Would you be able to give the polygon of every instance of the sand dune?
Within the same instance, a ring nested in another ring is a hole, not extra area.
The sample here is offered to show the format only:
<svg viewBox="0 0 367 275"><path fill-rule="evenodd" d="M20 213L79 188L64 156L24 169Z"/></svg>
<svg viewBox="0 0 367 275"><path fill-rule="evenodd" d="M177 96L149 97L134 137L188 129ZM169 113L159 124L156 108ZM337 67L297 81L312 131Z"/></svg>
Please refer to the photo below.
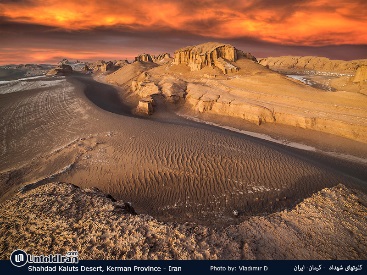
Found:
<svg viewBox="0 0 367 275"><path fill-rule="evenodd" d="M0 161L2 200L11 197L18 188L26 184L58 181L73 182L82 187L97 187L119 199L130 201L139 213L147 213L160 220L173 221L194 221L216 227L231 223L235 224L253 214L271 212L291 206L317 190L343 182L347 184L359 184L367 178L364 165L340 163L332 158L326 158L317 153L305 152L280 145L270 143L215 127L194 122L167 113L152 119L143 119L132 116L130 106L120 105L120 96L117 91L107 85L96 83L89 77L74 77L39 80L39 86L25 86L22 91L9 93L13 86L0 86L5 94L1 95L1 149ZM233 210L239 211L239 217L233 217ZM46 81L48 87L41 87Z"/></svg>

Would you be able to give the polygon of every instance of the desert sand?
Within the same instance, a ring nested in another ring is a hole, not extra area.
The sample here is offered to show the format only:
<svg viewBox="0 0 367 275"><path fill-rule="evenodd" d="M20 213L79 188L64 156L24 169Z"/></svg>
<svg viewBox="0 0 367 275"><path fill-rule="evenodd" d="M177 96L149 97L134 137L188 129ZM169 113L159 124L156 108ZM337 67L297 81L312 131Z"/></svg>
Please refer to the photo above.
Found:
<svg viewBox="0 0 367 275"><path fill-rule="evenodd" d="M71 72L63 76L57 75L0 82L0 191L3 213L1 217L6 225L1 257L5 258L18 241L10 227L17 224L10 214L34 204L29 215L38 215L44 211L36 226L43 227L52 245L43 249L61 249L62 243L55 243L55 236L64 234L66 243L72 240L85 258L193 258L197 259L246 258L287 259L298 258L358 258L366 256L366 236L360 228L366 227L367 151L366 144L366 97L360 93L328 92L308 86L277 73L257 63L256 58L229 45L210 43L178 50L172 59L168 54L154 56L147 54L141 55L132 63L123 61L74 64ZM19 225L27 227L24 248L36 250L36 242L41 236L27 220L19 217ZM101 193L109 194L120 202L129 202L138 214L133 216L114 210L117 205ZM92 220L99 220L107 235L102 238L107 244L99 247L99 230L91 224L88 232L84 219L89 215ZM287 247L277 232L293 230L288 218L303 230L294 232ZM301 245L328 242L325 248L310 248L297 251L288 249L297 240ZM313 217L314 221L325 220L325 226L306 235L310 225L302 217ZM61 218L56 209L67 209L61 231L53 232L50 226ZM265 236L277 240L271 247L259 248ZM329 232L332 225L337 226L335 233L322 241L322 229ZM146 235L151 225L158 233L157 240ZM349 244L352 250L342 249L339 240ZM126 242L121 239L125 233L133 236ZM349 224L352 218L359 221L355 228ZM44 194L54 194L46 199L36 199ZM142 237L137 235L138 228L145 228ZM345 219L346 223L335 225L337 219ZM166 239L173 234L179 243ZM76 209L87 216L74 216ZM346 202L356 205L343 210ZM18 205L17 201L24 199L25 205ZM114 220L124 220L123 224L115 224ZM91 203L78 203L79 198ZM197 53L201 58L192 58Z"/></svg>
<svg viewBox="0 0 367 275"><path fill-rule="evenodd" d="M4 203L0 211L1 235L0 250L2 259L7 259L12 251L20 247L33 254L63 253L78 250L80 259L250 259L367 259L367 240L365 230L367 219L367 196L359 191L353 191L340 184L330 189L324 189L303 201L292 209L279 212L264 216L255 216L237 225L218 230L191 223L162 223L147 215L132 215L123 203L112 198L95 189L81 189L73 185L64 183L51 183L39 186L29 186Z"/></svg>

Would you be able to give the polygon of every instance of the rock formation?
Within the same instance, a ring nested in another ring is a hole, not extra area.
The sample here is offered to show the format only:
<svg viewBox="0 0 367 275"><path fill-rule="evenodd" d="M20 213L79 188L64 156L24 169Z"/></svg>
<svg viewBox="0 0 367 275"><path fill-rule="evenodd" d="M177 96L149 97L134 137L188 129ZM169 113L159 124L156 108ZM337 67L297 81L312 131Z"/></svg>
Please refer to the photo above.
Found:
<svg viewBox="0 0 367 275"><path fill-rule="evenodd" d="M57 63L59 64L57 65L68 64L70 63L68 59L65 58L63 59Z"/></svg>
<svg viewBox="0 0 367 275"><path fill-rule="evenodd" d="M154 56L156 55L153 55L144 53L136 57L135 56L135 61L152 62L159 64L165 64L170 61L171 61L171 57L170 57L169 53L165 53Z"/></svg>
<svg viewBox="0 0 367 275"><path fill-rule="evenodd" d="M120 68L128 64L130 64L128 60L124 59L126 60L119 60L114 62L114 66Z"/></svg>
<svg viewBox="0 0 367 275"><path fill-rule="evenodd" d="M145 54L145 53L140 55L136 57L135 56L135 61L151 62L153 62L153 59L151 55L149 54Z"/></svg>
<svg viewBox="0 0 367 275"><path fill-rule="evenodd" d="M174 59L173 63L177 65L180 64L185 64L189 66L191 71L196 71L200 70L204 67L209 66L217 67L221 69L224 74L235 72L239 70L239 68L229 62L235 62L238 58L238 50L234 47L230 45L213 42L202 44L195 46L191 46L180 49L174 53Z"/></svg>
<svg viewBox="0 0 367 275"><path fill-rule="evenodd" d="M218 87L209 86L198 84L189 83L187 86L187 92L186 99L187 103L191 105L194 110L200 113L207 112L213 114L230 116L234 118L240 118L249 121L258 125L268 122L275 122L275 119L273 111L266 107L229 94L224 90L223 90Z"/></svg>
<svg viewBox="0 0 367 275"><path fill-rule="evenodd" d="M116 71L110 74L106 77L106 80L111 83L121 86L125 86L131 87L132 85L132 81L135 80L140 75L144 72L149 70L155 67L157 67L157 64L152 62L146 62L136 61L134 62L126 65L122 67Z"/></svg>
<svg viewBox="0 0 367 275"><path fill-rule="evenodd" d="M82 71L86 72L90 71L90 70L89 66L85 64L82 69Z"/></svg>
<svg viewBox="0 0 367 275"><path fill-rule="evenodd" d="M240 50L237 50L237 55L238 59L245 58L245 59L249 59L257 63L258 63L258 62L257 58L250 53L246 53Z"/></svg>
<svg viewBox="0 0 367 275"><path fill-rule="evenodd" d="M73 71L72 67L69 65L64 64L60 64L55 68L50 70L46 75L51 76L64 76L72 73Z"/></svg>
<svg viewBox="0 0 367 275"><path fill-rule="evenodd" d="M326 68L330 70L338 69L345 73L352 72L341 77L348 78L340 86L346 92L327 93L304 84L292 80L268 69L264 66L272 67L272 63L268 60L265 65L263 58L260 66L255 57L248 53L243 52L230 45L215 43L206 43L200 45L183 48L175 52L173 63L158 63L159 58L169 58L166 54L155 56L145 54L140 56L134 63L125 66L106 77L107 81L122 86L144 99L157 95L164 97L167 101L175 103L181 102L196 115L210 118L214 122L224 117L233 118L233 125L242 119L257 124L274 123L319 131L336 135L363 142L367 142L367 124L365 119L365 100L360 94L367 94L366 82L352 82L357 64L363 64L363 60L338 63L325 58L316 59L307 57L301 58L291 58L283 64L285 69L290 66L299 70L297 66L313 69ZM350 86L356 86L360 93L347 95L347 81ZM363 73L365 69L361 67L354 81L364 78ZM332 79L325 79L331 85L336 79L334 75ZM231 125L232 121L229 119L227 124Z"/></svg>
<svg viewBox="0 0 367 275"><path fill-rule="evenodd" d="M154 60L157 61L167 58L171 58L170 54L168 53L161 53L163 54L159 54L155 56L154 55Z"/></svg>
<svg viewBox="0 0 367 275"><path fill-rule="evenodd" d="M222 70L223 73L225 74L237 72L239 69L239 68L228 62L224 59L221 57L219 57L214 63L216 67L217 67Z"/></svg>
<svg viewBox="0 0 367 275"><path fill-rule="evenodd" d="M171 76L164 76L161 81L157 82L153 81L150 76L147 72L143 72L143 73L139 75L136 79L131 82L131 91L143 98L150 98L155 95L161 95L168 101L172 103L177 103L180 99L185 98L186 92L186 87L187 85L185 81L175 78Z"/></svg>
<svg viewBox="0 0 367 275"><path fill-rule="evenodd" d="M154 56L153 57L153 61L158 64L166 64L172 61L172 59L169 53L165 53L161 54L158 55Z"/></svg>
<svg viewBox="0 0 367 275"><path fill-rule="evenodd" d="M185 98L186 94L187 94L186 89L187 84L185 81L171 77L165 77L157 84L160 86L162 94L163 94L166 99L170 102L175 103L179 101L181 99Z"/></svg>
<svg viewBox="0 0 367 275"><path fill-rule="evenodd" d="M154 111L153 106L154 101L152 97L147 97L140 100L139 101L137 108L137 112L142 114L149 115L153 114Z"/></svg>
<svg viewBox="0 0 367 275"><path fill-rule="evenodd" d="M114 67L113 63L110 61L107 62L103 64L99 68L101 72L106 72L112 70Z"/></svg>
<svg viewBox="0 0 367 275"><path fill-rule="evenodd" d="M354 77L353 82L362 82L367 80L367 65L362 65L357 68L356 73Z"/></svg>
<svg viewBox="0 0 367 275"><path fill-rule="evenodd" d="M132 81L131 86L131 90L143 98L161 93L158 86L153 82L149 80L149 75L145 72L144 72L135 80Z"/></svg>
<svg viewBox="0 0 367 275"><path fill-rule="evenodd" d="M105 72L113 70L114 66L112 62L110 61L106 62L103 60L99 60L94 63L90 64L90 68L94 69L92 70L94 71L98 71Z"/></svg>
<svg viewBox="0 0 367 275"><path fill-rule="evenodd" d="M93 69L94 70L99 70L99 67L103 65L105 62L104 60L99 60L95 62L90 65Z"/></svg>

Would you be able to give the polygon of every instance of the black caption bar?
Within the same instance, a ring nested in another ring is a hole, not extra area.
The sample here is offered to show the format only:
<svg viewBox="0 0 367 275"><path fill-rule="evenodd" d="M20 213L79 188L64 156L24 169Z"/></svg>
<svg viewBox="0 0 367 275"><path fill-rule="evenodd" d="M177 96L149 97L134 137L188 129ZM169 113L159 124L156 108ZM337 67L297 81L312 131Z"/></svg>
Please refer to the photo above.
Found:
<svg viewBox="0 0 367 275"><path fill-rule="evenodd" d="M220 260L210 261L199 261L195 260L181 261L176 260L172 261L148 260L150 261L132 260L125 261L83 260L73 264L36 264L28 263L20 267L15 266L9 261L1 260L0 267L1 274L67 274L65 273L84 274L129 274L134 273L149 274L201 274L265 274L367 274L367 261L297 261L243 261L239 260L233 261L224 261Z"/></svg>

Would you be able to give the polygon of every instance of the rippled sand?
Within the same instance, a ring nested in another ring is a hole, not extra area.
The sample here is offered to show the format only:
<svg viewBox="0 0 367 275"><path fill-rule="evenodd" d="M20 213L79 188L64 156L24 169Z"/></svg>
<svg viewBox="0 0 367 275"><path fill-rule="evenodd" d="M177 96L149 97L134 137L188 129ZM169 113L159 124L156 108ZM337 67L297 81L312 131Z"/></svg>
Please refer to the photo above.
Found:
<svg viewBox="0 0 367 275"><path fill-rule="evenodd" d="M132 117L129 106L122 102L113 87L93 81L87 77L74 77L69 79L57 78L35 79L28 81L0 84L0 140L1 144L0 161L0 186L3 200L11 196L20 186L30 183L60 181L73 183L83 187L96 187L118 199L131 202L138 213L148 213L159 220L174 221L195 221L206 225L219 226L239 222L254 214L268 213L294 205L302 199L323 188L333 186L340 182L347 184L361 184L367 180L365 165L355 165L349 176L344 165L313 153L287 147L181 118L169 113L158 119ZM233 215L234 210L238 210L239 218Z"/></svg>

